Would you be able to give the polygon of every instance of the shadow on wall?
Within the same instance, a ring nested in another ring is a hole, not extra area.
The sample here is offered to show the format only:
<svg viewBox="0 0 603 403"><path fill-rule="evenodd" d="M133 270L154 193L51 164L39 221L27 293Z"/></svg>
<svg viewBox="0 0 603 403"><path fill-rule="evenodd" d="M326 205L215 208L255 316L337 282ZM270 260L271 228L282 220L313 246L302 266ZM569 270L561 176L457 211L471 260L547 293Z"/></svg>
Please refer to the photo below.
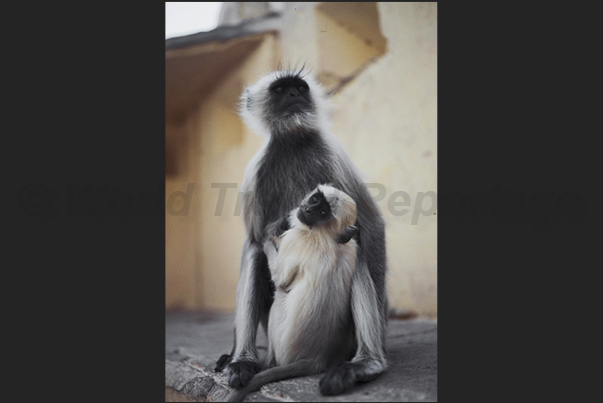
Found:
<svg viewBox="0 0 603 403"><path fill-rule="evenodd" d="M381 33L376 2L340 3L335 3L321 3L317 8L317 18L319 46L319 63L320 71L317 77L329 94L334 93L360 73L366 65L386 52L386 40Z"/></svg>

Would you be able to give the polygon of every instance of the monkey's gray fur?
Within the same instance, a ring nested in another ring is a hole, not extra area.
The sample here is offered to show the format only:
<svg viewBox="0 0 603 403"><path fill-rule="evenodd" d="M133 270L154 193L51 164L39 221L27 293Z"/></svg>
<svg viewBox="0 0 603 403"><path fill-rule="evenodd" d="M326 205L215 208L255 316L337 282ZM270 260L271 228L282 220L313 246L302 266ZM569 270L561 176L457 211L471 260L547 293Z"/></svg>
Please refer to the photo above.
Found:
<svg viewBox="0 0 603 403"><path fill-rule="evenodd" d="M351 284L355 269L357 245L353 238L358 231L354 225L356 218L356 204L348 195L330 186L320 185L305 198L301 205L290 213L281 228L291 227L278 237L273 237L264 243L264 251L267 256L270 270L276 289L275 298L269 314L268 327L268 347L266 367L276 367L269 371L260 372L244 387L231 393L227 401L241 401L247 393L256 390L266 383L291 377L308 375L322 372L327 368L351 358L354 352L353 326L350 305Z"/></svg>
<svg viewBox="0 0 603 403"><path fill-rule="evenodd" d="M339 394L353 387L355 383L372 380L386 369L385 342L388 302L386 292L386 256L384 223L377 207L351 161L336 138L330 132L328 118L328 103L323 89L314 78L301 72L277 71L267 75L245 90L241 98L241 115L245 123L253 130L267 139L247 167L242 189L244 193L243 214L246 230L246 235L241 256L241 268L237 292L234 345L231 354L222 356L215 367L217 371L226 370L230 386L239 389L245 386L261 368L256 350L256 335L259 323L266 329L275 290L262 244L270 237L270 224L282 218L299 204L305 195L320 184L327 183L349 195L356 203L358 229L356 267L351 283L350 302L353 327L354 353L352 358L330 367L320 383L321 394L330 395Z"/></svg>

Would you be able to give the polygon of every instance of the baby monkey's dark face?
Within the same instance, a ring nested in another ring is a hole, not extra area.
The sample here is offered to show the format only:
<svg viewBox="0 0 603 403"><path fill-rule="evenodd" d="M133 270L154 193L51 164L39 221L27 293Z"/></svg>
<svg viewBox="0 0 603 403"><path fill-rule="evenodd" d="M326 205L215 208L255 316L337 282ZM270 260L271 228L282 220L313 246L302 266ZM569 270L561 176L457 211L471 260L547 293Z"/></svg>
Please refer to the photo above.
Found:
<svg viewBox="0 0 603 403"><path fill-rule="evenodd" d="M272 116L289 116L300 113L311 111L313 107L308 84L300 76L287 76L275 80L269 87L270 100L269 104L272 111Z"/></svg>
<svg viewBox="0 0 603 403"><path fill-rule="evenodd" d="M304 224L311 227L321 224L333 218L330 205L326 200L322 192L318 191L309 197L307 201L303 202L300 206L296 217Z"/></svg>

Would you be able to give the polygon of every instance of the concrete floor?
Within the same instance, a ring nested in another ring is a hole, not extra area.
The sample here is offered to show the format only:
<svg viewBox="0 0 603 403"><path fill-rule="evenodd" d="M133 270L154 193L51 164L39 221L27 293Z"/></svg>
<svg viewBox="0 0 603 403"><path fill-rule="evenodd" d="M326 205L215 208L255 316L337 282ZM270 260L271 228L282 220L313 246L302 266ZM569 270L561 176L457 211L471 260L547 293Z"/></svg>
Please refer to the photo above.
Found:
<svg viewBox="0 0 603 403"><path fill-rule="evenodd" d="M321 375L286 380L265 385L259 391L249 394L245 401L320 401L324 402L363 401L437 401L437 321L420 319L404 320L390 319L388 330L388 370L375 380L365 384L360 384L348 392L338 396L321 396L318 385ZM166 401L222 401L231 390L224 375L213 371L216 361L222 354L229 353L232 347L234 315L208 312L166 312L166 344L165 371ZM258 343L260 353L265 352L266 340L264 332L258 331Z"/></svg>

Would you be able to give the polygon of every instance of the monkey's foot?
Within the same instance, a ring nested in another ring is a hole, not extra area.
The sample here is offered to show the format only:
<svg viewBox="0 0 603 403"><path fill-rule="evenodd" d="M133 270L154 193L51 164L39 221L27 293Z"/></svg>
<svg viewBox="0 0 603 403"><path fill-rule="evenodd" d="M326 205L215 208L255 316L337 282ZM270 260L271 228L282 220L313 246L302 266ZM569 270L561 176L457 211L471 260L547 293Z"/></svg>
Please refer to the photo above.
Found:
<svg viewBox="0 0 603 403"><path fill-rule="evenodd" d="M321 380L319 384L320 392L324 395L337 395L342 393L347 390L351 389L356 384L355 364L348 362L344 362L330 369Z"/></svg>
<svg viewBox="0 0 603 403"><path fill-rule="evenodd" d="M321 380L319 384L320 391L324 395L338 395L352 388L358 382L367 382L373 380L383 371L383 367L379 362L375 361L364 362L360 361L358 362L344 362L330 369Z"/></svg>
<svg viewBox="0 0 603 403"><path fill-rule="evenodd" d="M247 385L256 373L260 372L261 366L257 362L251 361L241 361L237 362L232 362L228 364L226 368L228 376L229 376L228 381L229 385L235 389L239 389Z"/></svg>
<svg viewBox="0 0 603 403"><path fill-rule="evenodd" d="M216 368L215 366L214 371L218 372L222 372L222 371L226 365L232 361L232 355L226 354L225 354L220 357L216 363Z"/></svg>

